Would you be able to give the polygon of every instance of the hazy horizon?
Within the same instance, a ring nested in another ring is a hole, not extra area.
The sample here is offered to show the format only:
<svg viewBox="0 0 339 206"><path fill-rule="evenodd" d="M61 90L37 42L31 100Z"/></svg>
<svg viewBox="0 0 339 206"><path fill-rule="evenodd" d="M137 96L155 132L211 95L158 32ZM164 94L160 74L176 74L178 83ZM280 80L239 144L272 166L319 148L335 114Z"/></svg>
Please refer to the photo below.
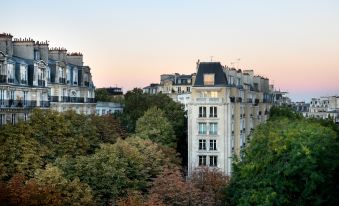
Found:
<svg viewBox="0 0 339 206"><path fill-rule="evenodd" d="M294 101L309 101L311 97L339 95L339 25L339 1L332 0L268 1L263 0L251 1L191 0L183 1L175 0L164 2L147 0L141 1L127 1L55 0L33 0L28 2L24 1L10 1L2 2L4 20L0 21L0 32L10 33L16 38L30 37L37 41L50 41L50 47L64 47L70 52L83 52L85 64L90 66L95 87L119 86L126 91L135 87L143 87L160 81L160 73L178 73L189 74L195 72L197 60L209 62L212 55L214 61L219 61L224 65L232 66L231 62L239 62L233 65L242 69L253 69L256 74L268 77L277 89L288 92Z"/></svg>

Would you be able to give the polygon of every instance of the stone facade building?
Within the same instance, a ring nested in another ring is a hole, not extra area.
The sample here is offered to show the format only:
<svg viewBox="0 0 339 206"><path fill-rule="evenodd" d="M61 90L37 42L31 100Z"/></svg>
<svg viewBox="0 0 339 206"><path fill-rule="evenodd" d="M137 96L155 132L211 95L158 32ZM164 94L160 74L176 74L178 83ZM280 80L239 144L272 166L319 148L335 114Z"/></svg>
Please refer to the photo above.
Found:
<svg viewBox="0 0 339 206"><path fill-rule="evenodd" d="M197 64L197 74L191 90L191 100L188 106L188 175L190 175L194 169L203 166L218 168L226 174L230 175L232 170L231 163L233 154L240 155L241 148L245 146L250 139L250 135L253 129L261 123L266 121L271 104L271 98L268 79L260 76L255 76L253 70L246 70L242 71L222 66L219 62L202 62Z"/></svg>
<svg viewBox="0 0 339 206"><path fill-rule="evenodd" d="M187 110L187 106L189 101L190 101L191 95L191 91L192 87L195 77L196 74L194 73L190 75L176 73L174 74L162 74L160 77L160 84L157 84L153 83L148 86L143 88L143 92L145 93L152 94L162 93L167 95L173 99L174 101L179 102L184 105L184 109Z"/></svg>
<svg viewBox="0 0 339 206"><path fill-rule="evenodd" d="M81 113L95 113L94 88L89 66L83 66L82 58L82 54L76 53L67 54L66 49L49 49L48 42L41 42L30 39L13 39L12 35L4 33L0 35L0 124L11 123L15 123L21 120L26 120L30 111L34 108L51 108L60 111L65 111L71 109Z"/></svg>

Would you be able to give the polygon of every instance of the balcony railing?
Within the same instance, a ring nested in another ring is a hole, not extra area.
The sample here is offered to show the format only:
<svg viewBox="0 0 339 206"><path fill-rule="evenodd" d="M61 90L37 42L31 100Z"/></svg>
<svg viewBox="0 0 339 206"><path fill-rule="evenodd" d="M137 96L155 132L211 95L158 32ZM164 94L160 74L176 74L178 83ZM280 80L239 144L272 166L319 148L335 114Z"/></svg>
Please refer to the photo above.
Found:
<svg viewBox="0 0 339 206"><path fill-rule="evenodd" d="M12 78L8 78L8 83L14 83L14 79Z"/></svg>
<svg viewBox="0 0 339 206"><path fill-rule="evenodd" d="M28 108L35 107L37 106L37 102L34 100L16 100L11 99L7 100L0 100L0 107L4 108Z"/></svg>
<svg viewBox="0 0 339 206"><path fill-rule="evenodd" d="M59 97L57 96L51 96L50 98L50 102L59 102Z"/></svg>
<svg viewBox="0 0 339 206"><path fill-rule="evenodd" d="M59 77L59 83L64 84L65 84L66 80L67 79L63 78Z"/></svg>
<svg viewBox="0 0 339 206"><path fill-rule="evenodd" d="M196 98L196 101L202 103L220 103L222 102L222 98Z"/></svg>
<svg viewBox="0 0 339 206"><path fill-rule="evenodd" d="M45 80L38 80L38 86L44 87L45 85Z"/></svg>
<svg viewBox="0 0 339 206"><path fill-rule="evenodd" d="M65 102L70 102L70 97L68 96L62 96L61 98L63 99L60 101Z"/></svg>
<svg viewBox="0 0 339 206"><path fill-rule="evenodd" d="M96 103L96 99L94 98L87 98L87 102L90 103Z"/></svg>
<svg viewBox="0 0 339 206"><path fill-rule="evenodd" d="M50 107L50 102L48 101L40 101L40 107Z"/></svg>
<svg viewBox="0 0 339 206"><path fill-rule="evenodd" d="M7 75L0 75L0 83L6 83Z"/></svg>

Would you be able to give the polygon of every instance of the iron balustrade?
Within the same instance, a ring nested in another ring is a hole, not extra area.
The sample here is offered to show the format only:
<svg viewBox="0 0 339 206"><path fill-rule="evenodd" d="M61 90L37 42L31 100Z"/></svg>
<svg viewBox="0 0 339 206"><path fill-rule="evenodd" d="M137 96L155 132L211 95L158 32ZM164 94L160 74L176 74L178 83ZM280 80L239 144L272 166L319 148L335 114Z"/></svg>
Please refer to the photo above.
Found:
<svg viewBox="0 0 339 206"><path fill-rule="evenodd" d="M0 83L6 83L7 75L0 75Z"/></svg>

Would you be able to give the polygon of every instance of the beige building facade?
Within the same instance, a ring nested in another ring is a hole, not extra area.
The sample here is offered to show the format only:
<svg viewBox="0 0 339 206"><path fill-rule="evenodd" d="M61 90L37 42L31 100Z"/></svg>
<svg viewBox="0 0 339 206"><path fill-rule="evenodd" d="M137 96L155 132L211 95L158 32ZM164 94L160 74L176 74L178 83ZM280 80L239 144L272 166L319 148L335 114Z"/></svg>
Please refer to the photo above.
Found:
<svg viewBox="0 0 339 206"><path fill-rule="evenodd" d="M90 114L95 112L94 88L89 66L83 66L82 58L82 54L76 53L67 54L66 49L49 49L47 41L43 42L35 41L29 38L19 39L13 39L12 35L4 33L0 35L0 124L12 123L14 124L19 121L26 121L31 110L35 108L39 108L46 109L51 108L58 111L65 111L71 109L80 113Z"/></svg>
<svg viewBox="0 0 339 206"><path fill-rule="evenodd" d="M196 79L193 84L191 94L191 100L188 106L188 175L190 175L195 168L206 166L213 168L218 168L226 174L230 175L232 171L232 157L234 154L239 156L241 148L245 147L250 139L250 135L253 129L261 123L266 121L271 104L270 101L269 80L263 77L254 75L253 70L246 70L242 71L222 66L219 62L202 62L198 64Z"/></svg>

